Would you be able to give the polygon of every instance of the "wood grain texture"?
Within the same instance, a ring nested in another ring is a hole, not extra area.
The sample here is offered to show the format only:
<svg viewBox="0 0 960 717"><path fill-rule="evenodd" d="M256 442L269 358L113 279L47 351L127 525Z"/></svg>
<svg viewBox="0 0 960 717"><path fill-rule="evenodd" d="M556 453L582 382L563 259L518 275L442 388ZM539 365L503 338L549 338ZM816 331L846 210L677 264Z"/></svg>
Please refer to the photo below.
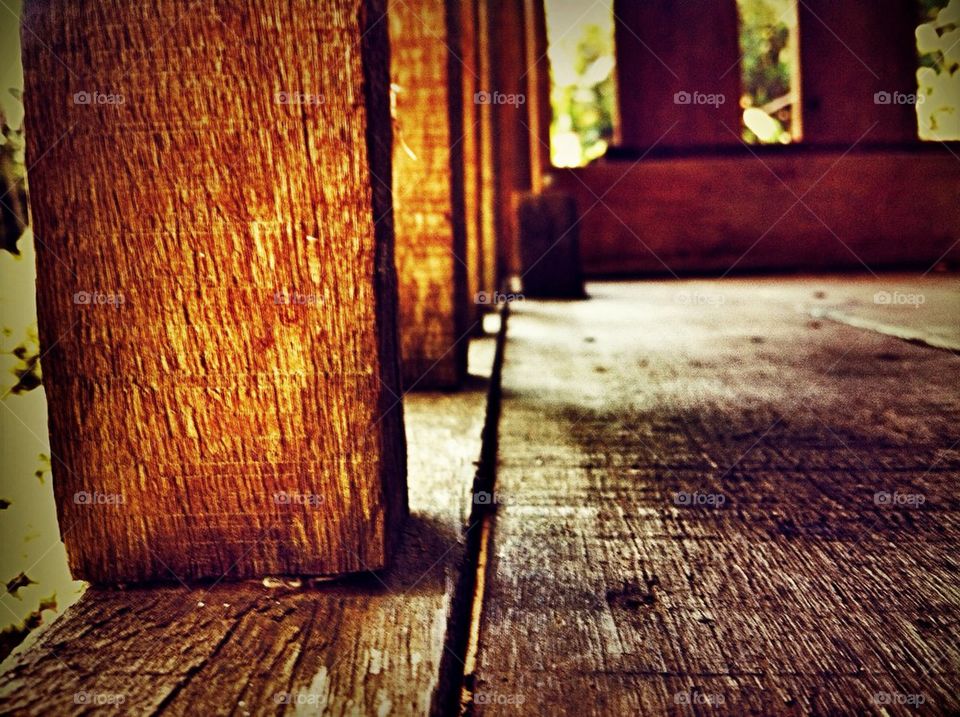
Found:
<svg viewBox="0 0 960 717"><path fill-rule="evenodd" d="M914 266L926 270L939 261L956 262L960 259L960 201L960 165L946 148L937 151L879 150L861 151L825 150L730 156L649 157L637 163L626 159L599 161L585 168L554 171L556 189L575 195L580 215L584 271L595 274L715 272L754 270L832 270Z"/></svg>
<svg viewBox="0 0 960 717"><path fill-rule="evenodd" d="M615 42L620 144L628 147L646 148L656 145L679 147L729 145L739 143L740 113L740 51L736 2L725 0L702 0L694 2L616 0L613 4L615 16ZM716 95L723 99L711 104L698 101L697 96ZM677 93L685 93L690 101L682 104L676 101Z"/></svg>
<svg viewBox="0 0 960 717"><path fill-rule="evenodd" d="M893 101L880 105L874 100L877 93L913 95L917 93L916 71L919 67L915 31L919 21L919 5L911 0L852 0L840 3L829 0L806 0L797 4L799 43L800 91L804 143L851 144L868 132L873 141L896 142L916 141L918 137L918 122L915 103Z"/></svg>
<svg viewBox="0 0 960 717"><path fill-rule="evenodd" d="M79 603L49 628L32 648L8 661L0 681L0 713L18 715L136 714L195 715L426 715L452 691L459 696L459 683L447 684L439 666L446 656L447 627L462 600L460 574L471 506L470 491L479 452L486 394L482 377L489 375L493 340L485 339L470 347L476 382L457 394L419 393L407 397L405 410L410 462L410 517L396 551L396 560L390 569L312 587L267 589L254 583L139 588L125 591L90 589Z"/></svg>
<svg viewBox="0 0 960 717"><path fill-rule="evenodd" d="M459 44L459 11L455 0L426 0L390 4L391 77L399 88L396 105L398 137L394 147L394 210L400 303L399 308L404 381L406 388L456 387L466 375L467 341L461 339L468 326L466 238L463 172L464 117L460 103L462 68L453 48Z"/></svg>
<svg viewBox="0 0 960 717"><path fill-rule="evenodd" d="M512 304L504 367L496 521L474 685L474 714L618 715L622 714L909 715L922 694L921 714L955 714L960 708L960 591L956 582L960 507L955 488L960 462L960 363L954 355L809 317L810 306L827 303L843 288L843 280L773 279L765 280L588 284L588 302ZM942 290L945 281L919 282ZM902 502L922 494L923 503Z"/></svg>
<svg viewBox="0 0 960 717"><path fill-rule="evenodd" d="M384 566L406 511L405 457L396 336L396 295L389 186L377 187L374 177L390 177L389 74L383 4L377 0L239 2L205 2L186 8L175 3L75 2L28 2L23 34L30 178L37 237L39 315L59 517L74 575L96 582L281 574L332 574Z"/></svg>

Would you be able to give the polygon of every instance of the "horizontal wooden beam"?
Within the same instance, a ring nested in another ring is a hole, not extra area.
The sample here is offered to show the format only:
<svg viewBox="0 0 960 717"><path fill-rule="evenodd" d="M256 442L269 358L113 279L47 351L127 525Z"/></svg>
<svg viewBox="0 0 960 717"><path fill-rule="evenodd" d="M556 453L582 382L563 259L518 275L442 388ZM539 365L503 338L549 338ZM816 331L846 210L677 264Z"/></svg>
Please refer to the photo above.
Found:
<svg viewBox="0 0 960 717"><path fill-rule="evenodd" d="M581 248L585 272L593 274L724 272L749 270L842 269L866 270L894 266L929 267L941 259L960 260L960 207L955 194L960 182L960 163L946 147L919 150L823 151L773 151L737 156L693 155L641 160L603 160L581 169L554 171L555 186L575 195L581 217Z"/></svg>

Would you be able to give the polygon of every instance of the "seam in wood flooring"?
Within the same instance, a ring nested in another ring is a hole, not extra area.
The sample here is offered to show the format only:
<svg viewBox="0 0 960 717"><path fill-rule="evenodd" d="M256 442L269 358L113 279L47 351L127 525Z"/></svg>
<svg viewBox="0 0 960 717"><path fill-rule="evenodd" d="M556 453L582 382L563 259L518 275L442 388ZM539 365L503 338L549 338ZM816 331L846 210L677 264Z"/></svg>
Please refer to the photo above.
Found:
<svg viewBox="0 0 960 717"><path fill-rule="evenodd" d="M464 531L465 549L446 632L444 652L439 671L439 685L431 710L432 715L440 717L465 712L472 698L469 686L476 661L477 640L485 586L484 573L486 566L485 554L491 535L492 505L476 500L476 496L483 492L492 492L495 480L501 395L501 379L510 304L504 304L500 310L500 321L487 398L480 453L471 493L471 508Z"/></svg>

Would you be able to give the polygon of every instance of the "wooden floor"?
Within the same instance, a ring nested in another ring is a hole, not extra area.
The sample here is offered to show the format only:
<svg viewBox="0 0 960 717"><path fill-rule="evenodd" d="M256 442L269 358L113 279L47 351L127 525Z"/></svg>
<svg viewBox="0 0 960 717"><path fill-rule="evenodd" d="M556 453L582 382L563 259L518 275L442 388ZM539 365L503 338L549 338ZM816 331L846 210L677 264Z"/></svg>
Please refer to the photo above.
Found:
<svg viewBox="0 0 960 717"><path fill-rule="evenodd" d="M172 585L124 590L92 590L31 645L8 658L0 683L0 714L270 714L395 715L455 714L464 670L463 708L473 715L960 714L960 497L960 280L885 277L610 283L592 284L589 301L512 303L498 398L499 444L480 442L493 340L474 342L469 388L456 394L411 394L406 401L412 518L394 568L332 584ZM495 484L484 466L496 447Z"/></svg>
<svg viewBox="0 0 960 717"><path fill-rule="evenodd" d="M6 659L0 679L0 714L31 715L262 715L266 714L409 715L450 712L445 702L459 697L460 658L455 647L459 617L469 615L470 575L464 575L466 537L473 533L471 492L479 458L494 339L475 339L470 346L470 377L465 388L457 393L411 393L404 400L408 450L410 518L394 567L380 573L363 573L331 584L273 579L263 583L182 584L171 575L171 584L124 590L91 589L30 646Z"/></svg>
<svg viewBox="0 0 960 717"><path fill-rule="evenodd" d="M956 714L960 708L960 544L957 489L960 466L960 361L954 353L910 343L839 321L845 316L863 316L931 335L955 332L960 320L957 278L917 281L886 278L880 281L772 279L726 281L594 284L585 303L514 303L504 364L496 512L474 685L474 714L636 715L641 714L909 714ZM884 290L925 295L921 309L877 300L872 296ZM837 320L812 317L832 309Z"/></svg>

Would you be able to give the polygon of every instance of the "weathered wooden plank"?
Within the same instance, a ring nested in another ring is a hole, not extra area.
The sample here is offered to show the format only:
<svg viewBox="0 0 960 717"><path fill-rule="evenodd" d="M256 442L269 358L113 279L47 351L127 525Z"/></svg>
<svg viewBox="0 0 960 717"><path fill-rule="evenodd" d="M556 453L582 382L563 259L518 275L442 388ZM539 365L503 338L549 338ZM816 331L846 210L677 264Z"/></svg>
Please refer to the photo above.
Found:
<svg viewBox="0 0 960 717"><path fill-rule="evenodd" d="M409 457L411 514L392 568L335 582L269 589L255 583L223 583L212 586L159 586L122 591L91 589L28 650L9 659L0 678L0 710L5 714L62 715L96 713L116 713L118 700L124 714L219 715L268 714L428 714L449 696L459 697L459 681L450 685L439 668L446 655L447 625L462 611L461 566L471 504L470 494L484 418L485 386L481 380L457 394L417 393L406 398L405 405ZM471 349L474 376L489 377L493 339L475 340Z"/></svg>
<svg viewBox="0 0 960 717"><path fill-rule="evenodd" d="M738 20L736 3L725 0L704 0L692 2L614 0L615 40L620 143L625 146L644 149L652 146L697 147L737 144L740 130L740 89Z"/></svg>
<svg viewBox="0 0 960 717"><path fill-rule="evenodd" d="M839 3L828 0L806 0L797 3L803 137L805 143L850 145L865 138L875 142L910 142L918 139L917 103L907 99L917 95L916 72L918 68L915 32L918 22L918 4L912 0L855 0Z"/></svg>
<svg viewBox="0 0 960 717"><path fill-rule="evenodd" d="M960 185L960 165L946 148L914 152L903 150L808 151L783 149L758 155L726 156L649 157L638 163L627 159L598 162L580 169L554 171L556 189L575 195L582 223L584 271L588 274L671 273L787 269L827 270L914 266L926 270L939 261L956 262L960 257L956 228L960 223L960 205L956 200L956 187Z"/></svg>
<svg viewBox="0 0 960 717"><path fill-rule="evenodd" d="M186 12L174 3L28 3L23 20L30 178L38 243L38 304L60 524L75 575L96 582L287 573L332 574L384 566L406 512L403 430L397 361L395 285L390 190L374 178L390 178L389 75L383 3L373 0L340 0L324 4L272 0L252 6L241 2L205 3Z"/></svg>
<svg viewBox="0 0 960 717"><path fill-rule="evenodd" d="M844 289L842 280L774 280L591 284L589 302L556 304L529 301L512 306L504 369L496 518L474 682L474 714L544 714L788 714L910 714L920 698L922 713L951 714L960 709L960 592L955 579L960 505L955 494L960 416L959 363L950 353L910 345L885 336L811 319L807 309ZM914 281L932 293L949 287L951 278Z"/></svg>
<svg viewBox="0 0 960 717"><path fill-rule="evenodd" d="M462 338L468 327L467 271L468 267L464 201L464 127L461 101L463 67L455 49L459 42L459 4L453 0L428 0L424 2L398 2L391 5L389 13L392 81L397 84L393 187L402 364L405 386L421 388L455 387L466 377L467 341Z"/></svg>

